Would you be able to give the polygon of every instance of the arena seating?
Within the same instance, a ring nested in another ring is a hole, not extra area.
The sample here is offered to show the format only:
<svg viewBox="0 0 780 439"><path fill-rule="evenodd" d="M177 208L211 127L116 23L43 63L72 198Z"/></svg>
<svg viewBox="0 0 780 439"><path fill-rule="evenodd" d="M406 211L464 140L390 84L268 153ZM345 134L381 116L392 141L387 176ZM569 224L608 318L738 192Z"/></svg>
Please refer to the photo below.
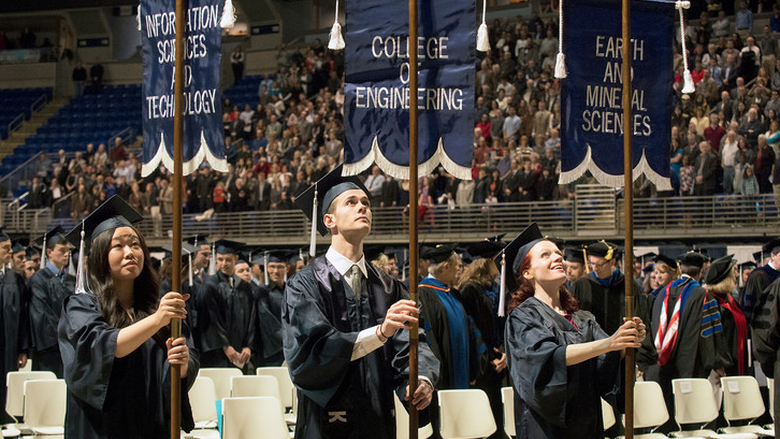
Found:
<svg viewBox="0 0 780 439"><path fill-rule="evenodd" d="M0 102L2 102L2 106L0 106L0 139L7 139L10 133L8 125L21 114L24 114L24 120L30 120L32 113L32 105L44 95L48 101L52 98L52 88L23 88L21 89L14 89L0 90Z"/></svg>

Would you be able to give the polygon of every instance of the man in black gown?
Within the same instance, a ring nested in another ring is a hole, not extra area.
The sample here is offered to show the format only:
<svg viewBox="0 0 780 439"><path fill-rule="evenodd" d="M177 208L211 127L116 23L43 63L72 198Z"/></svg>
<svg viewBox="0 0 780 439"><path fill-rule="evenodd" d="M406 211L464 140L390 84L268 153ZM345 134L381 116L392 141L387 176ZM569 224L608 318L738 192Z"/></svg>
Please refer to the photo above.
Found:
<svg viewBox="0 0 780 439"><path fill-rule="evenodd" d="M769 261L764 265L753 270L748 278L744 288L744 292L741 305L749 326L754 314L754 306L758 298L765 289L773 282L780 277L780 238L774 238L764 245L762 249L762 253L769 256Z"/></svg>
<svg viewBox="0 0 780 439"><path fill-rule="evenodd" d="M256 304L258 316L257 323L257 331L260 336L255 341L261 344L255 355L258 366L280 366L284 360L282 349L281 330L281 318L283 297L286 279L288 251L273 251L266 254L264 260L269 279L268 283L260 287L256 299Z"/></svg>
<svg viewBox="0 0 780 439"><path fill-rule="evenodd" d="M363 251L363 239L370 231L372 218L368 192L358 179L341 177L340 165L296 198L296 205L310 216L315 198L318 206L317 217L312 219L321 235L331 232L331 245L325 256L318 257L287 282L282 312L284 355L299 396L298 423L295 433L296 439L392 439L396 437L393 410L393 391L404 401L408 392L408 331L411 327L412 315L418 312L403 286L366 261ZM409 400L422 410L430 404L433 391L432 384L438 377L439 364L425 342L425 337L421 330L419 348L419 386Z"/></svg>
<svg viewBox="0 0 780 439"><path fill-rule="evenodd" d="M7 266L12 260L12 247L10 237L0 229L0 311L3 315L0 319L0 340L2 340L2 350L3 356L1 364L2 370L2 386L0 390L0 402L3 413L1 420L3 424L13 421L5 413L6 389L6 382L5 377L8 372L16 371L20 367L25 367L27 360L27 351L29 347L29 325L27 309L29 297L29 293L22 277Z"/></svg>
<svg viewBox="0 0 780 439"><path fill-rule="evenodd" d="M32 295L29 309L32 337L32 369L38 371L50 371L55 373L59 379L63 377L63 366L57 340L57 327L61 312L63 300L75 292L75 277L65 272L69 259L69 253L70 245L62 233L62 227L58 226L45 234L45 245L46 261L45 266L36 272L29 280L29 287Z"/></svg>
<svg viewBox="0 0 780 439"><path fill-rule="evenodd" d="M235 265L238 249L244 247L242 243L225 240L215 242L217 258L217 273L207 279L199 290L200 302L198 306L198 315L202 349L201 354L201 363L203 367L226 367L235 366L247 373L253 370L251 350L255 343L256 314L252 292L249 285L234 274Z"/></svg>

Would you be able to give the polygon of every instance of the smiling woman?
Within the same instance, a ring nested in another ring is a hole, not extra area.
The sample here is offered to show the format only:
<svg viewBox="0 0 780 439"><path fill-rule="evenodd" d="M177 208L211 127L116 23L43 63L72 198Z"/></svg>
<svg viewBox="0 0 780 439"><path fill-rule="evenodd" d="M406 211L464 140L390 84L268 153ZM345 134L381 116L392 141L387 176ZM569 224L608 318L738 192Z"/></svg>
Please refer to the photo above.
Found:
<svg viewBox="0 0 780 439"><path fill-rule="evenodd" d="M68 391L65 438L166 437L169 429L170 410L169 406L170 364L180 365L184 388L189 388L197 375L199 363L190 353L189 338L170 339L168 325L172 318L186 318L185 303L189 296L170 292L158 301L158 279L153 267L143 235L132 225L143 218L118 196L114 196L99 207L67 236L75 246L80 234L89 248L87 259L88 273L78 273L87 277L89 286L86 292L66 297L58 327L58 337ZM193 423L187 393L182 391L182 425L185 430L192 429Z"/></svg>
<svg viewBox="0 0 780 439"><path fill-rule="evenodd" d="M618 370L620 363L620 353L626 348L638 348L645 335L644 324L638 318L625 322L611 337L604 332L589 312L580 310L578 304L565 287L566 278L562 253L554 243L543 238L536 224L532 224L504 249L506 259L507 285L511 295L509 306L510 312L506 328L507 357L515 392L515 418L518 437L551 438L604 438L600 398L613 390L618 383Z"/></svg>

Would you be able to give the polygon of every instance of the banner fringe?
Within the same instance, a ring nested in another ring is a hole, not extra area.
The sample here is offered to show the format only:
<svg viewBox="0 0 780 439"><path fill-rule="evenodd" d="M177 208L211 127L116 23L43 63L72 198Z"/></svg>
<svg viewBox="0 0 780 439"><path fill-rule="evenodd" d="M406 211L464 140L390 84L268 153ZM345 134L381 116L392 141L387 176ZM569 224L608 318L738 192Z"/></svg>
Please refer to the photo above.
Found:
<svg viewBox="0 0 780 439"><path fill-rule="evenodd" d="M592 151L589 144L585 158L577 167L569 171L561 172L559 180L559 184L568 184L577 180L583 176L586 171L590 171L599 184L615 188L622 188L624 185L624 178L623 174L615 175L606 173L600 168L595 163L592 159ZM640 176L643 175L656 185L658 190L672 190L671 184L669 178L661 176L650 165L643 149L641 158L638 164L634 167L632 176L634 181Z"/></svg>
<svg viewBox="0 0 780 439"><path fill-rule="evenodd" d="M375 161L382 171L396 179L405 180L409 180L409 167L395 164L384 156L379 145L377 135L373 140L371 149L364 158L354 163L345 163L342 172L342 176L355 176L368 169ZM442 137L440 138L437 150L431 158L418 165L418 176L424 176L429 174L441 164L447 172L462 180L472 180L471 168L462 166L456 163L449 157L444 149Z"/></svg>
<svg viewBox="0 0 780 439"><path fill-rule="evenodd" d="M190 174L199 168L202 163L208 163L214 170L222 172L228 172L227 163L227 159L220 159L213 155L208 147L203 129L201 132L201 142L198 153L189 161L183 163L182 169L185 176ZM156 154L148 163L144 163L142 167L142 176L145 177L155 172L161 161L167 169L173 170L173 158L169 156L166 147L163 134L161 133L161 141Z"/></svg>

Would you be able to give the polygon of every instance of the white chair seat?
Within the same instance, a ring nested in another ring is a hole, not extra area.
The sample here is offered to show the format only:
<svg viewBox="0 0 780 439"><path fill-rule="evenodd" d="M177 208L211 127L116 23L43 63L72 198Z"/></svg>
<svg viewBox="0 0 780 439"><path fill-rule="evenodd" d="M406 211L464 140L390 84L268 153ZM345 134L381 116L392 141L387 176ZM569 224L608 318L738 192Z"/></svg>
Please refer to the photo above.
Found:
<svg viewBox="0 0 780 439"><path fill-rule="evenodd" d="M716 432L712 430L702 429L703 430L683 431L676 432L670 433L671 437L688 438L707 438L717 436Z"/></svg>
<svg viewBox="0 0 780 439"><path fill-rule="evenodd" d="M185 439L220 439L220 435L218 430L214 429L196 429L185 435L181 437Z"/></svg>
<svg viewBox="0 0 780 439"><path fill-rule="evenodd" d="M743 426L725 427L721 429L722 433L721 436L724 434L736 434L747 433L754 434L760 436L774 436L774 431L766 429L757 425L747 425Z"/></svg>
<svg viewBox="0 0 780 439"><path fill-rule="evenodd" d="M30 429L37 435L44 435L48 436L53 435L64 435L64 427L53 426L51 427L36 427Z"/></svg>
<svg viewBox="0 0 780 439"><path fill-rule="evenodd" d="M440 433L443 439L453 439L484 438L494 433L497 429L488 398L484 391L477 389L465 389L463 390L442 390L438 392L438 398L440 410L441 428Z"/></svg>

